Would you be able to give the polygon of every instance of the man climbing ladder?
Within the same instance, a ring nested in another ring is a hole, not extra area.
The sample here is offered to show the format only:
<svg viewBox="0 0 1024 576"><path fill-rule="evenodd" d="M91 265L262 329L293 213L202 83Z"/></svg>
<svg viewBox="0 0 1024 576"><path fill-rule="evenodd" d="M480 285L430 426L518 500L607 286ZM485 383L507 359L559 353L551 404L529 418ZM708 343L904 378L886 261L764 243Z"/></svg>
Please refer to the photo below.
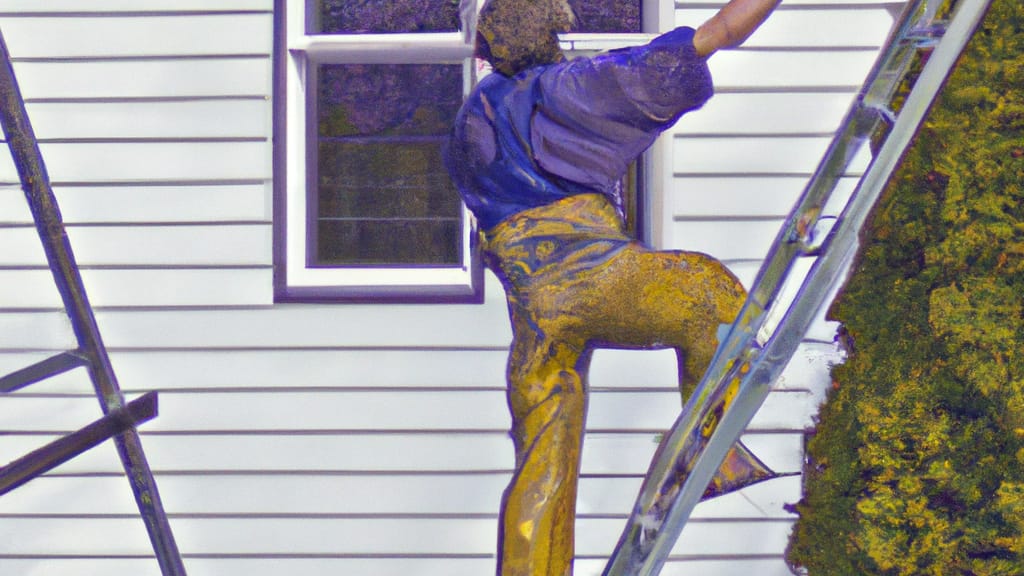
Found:
<svg viewBox="0 0 1024 576"><path fill-rule="evenodd" d="M678 353L684 402L715 353L717 327L733 320L746 298L742 286L726 268L706 254L652 250L624 235L618 188L627 167L684 113L699 107L714 93L705 60L719 49L740 45L769 15L779 0L733 0L698 29L677 28L640 47L614 51L588 59L566 60L560 51L556 34L571 29L574 15L564 0L489 0L480 12L476 36L476 55L489 61L496 72L483 79L466 101L456 121L446 153L447 168L483 232L486 259L505 287L514 335L507 372L516 457L515 474L502 499L498 574L508 576L571 575L576 491L587 398L586 374L592 350L598 347L642 348L671 347ZM771 472L742 445L737 443L710 485L707 496L721 494L771 477Z"/></svg>

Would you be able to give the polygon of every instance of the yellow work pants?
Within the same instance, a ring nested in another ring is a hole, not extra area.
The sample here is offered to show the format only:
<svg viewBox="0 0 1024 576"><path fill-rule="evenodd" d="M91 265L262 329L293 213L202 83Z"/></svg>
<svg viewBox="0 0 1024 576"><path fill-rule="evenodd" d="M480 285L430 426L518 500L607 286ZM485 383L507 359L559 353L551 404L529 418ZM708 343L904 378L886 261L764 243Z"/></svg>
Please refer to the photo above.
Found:
<svg viewBox="0 0 1024 576"><path fill-rule="evenodd" d="M513 330L507 375L516 459L515 474L503 497L500 523L498 575L503 576L566 576L572 573L576 492L587 399L587 368L593 348L674 348L680 358L680 381L684 402L708 365L717 347L716 334L719 325L732 322L746 297L742 285L722 264L705 254L677 251L654 251L624 236L620 217L602 194L585 194L525 211L487 231L483 242L488 263L505 287ZM762 480L767 470L746 452L732 451L713 486L733 488L756 476Z"/></svg>

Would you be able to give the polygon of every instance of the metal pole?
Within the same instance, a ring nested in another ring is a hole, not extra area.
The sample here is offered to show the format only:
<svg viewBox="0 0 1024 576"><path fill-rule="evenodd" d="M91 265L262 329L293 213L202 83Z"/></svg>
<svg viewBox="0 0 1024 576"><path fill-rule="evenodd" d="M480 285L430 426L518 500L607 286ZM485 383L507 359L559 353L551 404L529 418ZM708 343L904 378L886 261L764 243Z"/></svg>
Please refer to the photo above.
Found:
<svg viewBox="0 0 1024 576"><path fill-rule="evenodd" d="M108 414L125 406L125 400L115 376L84 288L49 179L14 73L6 44L0 32L0 119L49 264L79 345L77 353L88 360L88 370L104 413ZM143 452L137 431L132 428L114 439L164 576L185 576L185 571L157 490L157 486Z"/></svg>

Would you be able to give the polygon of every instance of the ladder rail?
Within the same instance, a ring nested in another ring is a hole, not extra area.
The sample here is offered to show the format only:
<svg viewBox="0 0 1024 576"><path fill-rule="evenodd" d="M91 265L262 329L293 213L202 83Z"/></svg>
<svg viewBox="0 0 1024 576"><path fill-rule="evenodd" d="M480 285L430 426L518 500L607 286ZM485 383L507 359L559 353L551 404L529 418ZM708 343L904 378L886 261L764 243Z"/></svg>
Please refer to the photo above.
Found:
<svg viewBox="0 0 1024 576"><path fill-rule="evenodd" d="M818 179L836 177L829 168L834 158L827 156L777 239L770 258L762 268L746 305L725 339L704 379L658 450L635 507L604 573L609 576L658 574L688 518L726 454L748 424L805 334L824 302L844 278L850 262L856 253L858 234L885 185L962 50L986 12L991 0L962 0L942 42L937 45L888 135L844 210L817 251L819 255L791 304L771 334L760 333L767 311L777 297L810 230L807 214L816 216L830 190L816 190ZM910 4L870 78L870 89L891 63L902 60L904 68L910 60L896 43L908 38L917 17L923 13L929 18L935 14L927 0L916 0ZM878 110L876 103L859 98L848 116L841 137L849 138L848 125L869 108ZM694 454L694 439L709 422L715 428L693 461L683 463L686 454ZM710 419L710 408L725 405L720 420ZM844 146L834 142L830 155ZM885 78L890 88L900 80Z"/></svg>
<svg viewBox="0 0 1024 576"><path fill-rule="evenodd" d="M878 58L866 77L862 88L841 122L839 131L833 139L799 199L778 234L754 283L750 294L765 308L771 305L794 260L803 252L810 240L809 235L813 232L812 220L817 218L841 178L860 150L883 120L878 114L881 107L876 104L882 98L886 105L910 64L913 54L905 41L930 13L928 6L937 4L940 0L910 0L890 33Z"/></svg>
<svg viewBox="0 0 1024 576"><path fill-rule="evenodd" d="M87 296L37 141L26 111L4 38L0 32L0 121L34 219L46 257L75 334L79 348L70 354L84 359L104 415L118 414L126 408L126 402L115 375ZM154 477L144 454L137 430L131 426L113 438L164 576L185 576L185 570L159 495ZM73 367L65 360L69 357L62 355L42 370L56 372ZM12 385L37 380L34 374L23 374L10 380Z"/></svg>

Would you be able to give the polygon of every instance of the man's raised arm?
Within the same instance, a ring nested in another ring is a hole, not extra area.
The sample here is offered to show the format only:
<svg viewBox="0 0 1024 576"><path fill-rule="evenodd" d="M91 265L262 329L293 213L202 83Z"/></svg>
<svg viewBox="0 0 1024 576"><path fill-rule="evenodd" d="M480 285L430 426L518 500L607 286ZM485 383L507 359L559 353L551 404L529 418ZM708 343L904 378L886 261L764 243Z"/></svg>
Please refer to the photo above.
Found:
<svg viewBox="0 0 1024 576"><path fill-rule="evenodd" d="M710 19L698 28L694 37L694 46L698 54L706 57L723 48L730 48L740 45L759 27L778 4L781 0L732 0Z"/></svg>

